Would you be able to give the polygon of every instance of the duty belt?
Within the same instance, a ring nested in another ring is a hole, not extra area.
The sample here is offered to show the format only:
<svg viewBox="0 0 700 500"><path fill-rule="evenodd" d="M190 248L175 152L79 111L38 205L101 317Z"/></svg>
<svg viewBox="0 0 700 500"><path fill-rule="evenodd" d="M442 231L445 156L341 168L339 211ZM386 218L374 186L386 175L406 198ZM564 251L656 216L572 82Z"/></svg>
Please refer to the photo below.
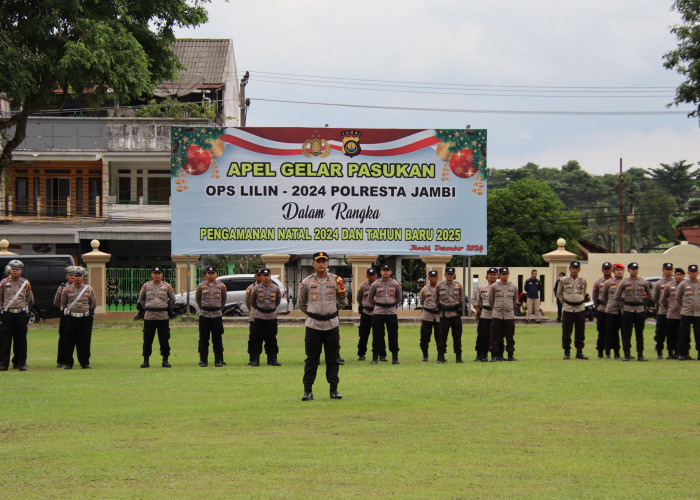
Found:
<svg viewBox="0 0 700 500"><path fill-rule="evenodd" d="M23 308L14 308L6 309L6 313L7 312L15 314L25 312L27 312L27 308L25 307Z"/></svg>
<svg viewBox="0 0 700 500"><path fill-rule="evenodd" d="M486 310L490 310L488 311L492 310L492 307L490 306L483 306L482 309Z"/></svg>
<svg viewBox="0 0 700 500"><path fill-rule="evenodd" d="M90 312L81 313L77 313L69 312L69 314L71 317L78 318L86 317L90 315Z"/></svg>
<svg viewBox="0 0 700 500"><path fill-rule="evenodd" d="M166 308L145 308L145 311L154 312L166 311L168 310L167 306Z"/></svg>
<svg viewBox="0 0 700 500"><path fill-rule="evenodd" d="M307 315L312 318L321 321L326 321L334 318L338 316L338 311L335 311L334 313L326 315L323 315L310 312L307 311Z"/></svg>
<svg viewBox="0 0 700 500"><path fill-rule="evenodd" d="M395 303L385 303L375 302L375 306L376 305L381 307L390 308L395 306Z"/></svg>
<svg viewBox="0 0 700 500"><path fill-rule="evenodd" d="M642 306L645 304L642 302L629 302L625 301L624 303L625 305L634 306Z"/></svg>
<svg viewBox="0 0 700 500"><path fill-rule="evenodd" d="M565 299L564 298L564 302L569 305L574 306L576 306L584 304L587 301L583 300L576 302L572 302Z"/></svg>
<svg viewBox="0 0 700 500"><path fill-rule="evenodd" d="M362 306L364 310L371 311L373 311L374 308L370 306L371 307L366 306Z"/></svg>
<svg viewBox="0 0 700 500"><path fill-rule="evenodd" d="M440 311L437 309L433 309L425 308L424 306L423 310L433 314L439 314Z"/></svg>
<svg viewBox="0 0 700 500"><path fill-rule="evenodd" d="M276 309L274 308L266 308L256 307L256 310L263 313L272 313L276 311Z"/></svg>
<svg viewBox="0 0 700 500"><path fill-rule="evenodd" d="M208 312L212 312L219 311L223 308L220 307L201 307L201 310ZM257 309L262 311L262 309L259 308Z"/></svg>
<svg viewBox="0 0 700 500"><path fill-rule="evenodd" d="M439 308L440 310L445 311L457 311L461 310L461 304L456 304L454 305L448 306L440 305Z"/></svg>

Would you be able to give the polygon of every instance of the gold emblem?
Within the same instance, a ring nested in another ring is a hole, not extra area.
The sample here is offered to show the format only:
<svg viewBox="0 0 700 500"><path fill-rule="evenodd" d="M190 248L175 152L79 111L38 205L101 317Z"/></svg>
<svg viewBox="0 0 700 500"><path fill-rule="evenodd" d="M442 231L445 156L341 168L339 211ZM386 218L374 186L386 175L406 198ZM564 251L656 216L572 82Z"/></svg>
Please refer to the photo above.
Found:
<svg viewBox="0 0 700 500"><path fill-rule="evenodd" d="M359 131L349 130L340 132L343 137L342 153L349 157L353 157L359 155L361 152L360 141L360 137L363 133Z"/></svg>
<svg viewBox="0 0 700 500"><path fill-rule="evenodd" d="M331 149L330 144L315 131L315 135L305 141L302 146L302 152L307 158L318 157L326 157L330 155Z"/></svg>

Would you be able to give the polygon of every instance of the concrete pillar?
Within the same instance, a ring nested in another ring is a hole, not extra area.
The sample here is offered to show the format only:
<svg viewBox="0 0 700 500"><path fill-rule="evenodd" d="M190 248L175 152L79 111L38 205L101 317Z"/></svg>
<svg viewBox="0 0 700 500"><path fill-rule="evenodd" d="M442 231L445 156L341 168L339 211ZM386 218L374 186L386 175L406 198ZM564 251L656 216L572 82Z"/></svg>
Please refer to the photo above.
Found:
<svg viewBox="0 0 700 500"><path fill-rule="evenodd" d="M262 254L261 257L266 268L270 269L272 275L279 275L280 282L284 284L286 281L286 273L285 266L289 259L291 254Z"/></svg>
<svg viewBox="0 0 700 500"><path fill-rule="evenodd" d="M434 270L438 271L438 282L444 280L444 270L446 266L452 259L452 255L421 255L420 258L425 263L426 267L426 276L429 271Z"/></svg>
<svg viewBox="0 0 700 500"><path fill-rule="evenodd" d="M106 312L106 263L110 261L111 255L98 250L100 244L98 240L92 240L91 245L93 249L92 251L82 255L82 260L86 263L88 271L87 282L93 289L96 295L96 313L102 313Z"/></svg>
<svg viewBox="0 0 700 500"><path fill-rule="evenodd" d="M1 240L0 241L0 255L6 255L4 256L11 255L17 255L16 253L8 251L8 248L10 244L8 240L7 239L3 239ZM0 272L2 271L1 269Z"/></svg>
<svg viewBox="0 0 700 500"><path fill-rule="evenodd" d="M353 286L354 290L348 290L348 294L352 294L353 300L353 314L357 313L357 304L354 303L354 299L358 288L360 284L366 281L366 273L369 268L375 265L378 258L378 255L365 254L367 255L347 255L346 257L347 261L351 263L352 269ZM379 278L379 269L376 270Z"/></svg>
<svg viewBox="0 0 700 500"><path fill-rule="evenodd" d="M194 265L199 259L199 255L189 255L190 267L188 270L187 263L188 256L184 255L171 255L171 259L176 267L176 282L173 286L175 293L190 291L195 289L197 284L195 281Z"/></svg>

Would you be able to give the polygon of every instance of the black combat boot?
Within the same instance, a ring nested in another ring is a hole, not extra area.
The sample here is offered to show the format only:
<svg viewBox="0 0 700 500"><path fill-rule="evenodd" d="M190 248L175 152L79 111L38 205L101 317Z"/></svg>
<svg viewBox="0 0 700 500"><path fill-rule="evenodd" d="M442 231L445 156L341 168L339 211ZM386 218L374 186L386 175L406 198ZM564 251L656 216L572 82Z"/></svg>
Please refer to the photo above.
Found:
<svg viewBox="0 0 700 500"><path fill-rule="evenodd" d="M491 356L491 362L495 362L502 361L502 357L497 353L492 353Z"/></svg>
<svg viewBox="0 0 700 500"><path fill-rule="evenodd" d="M570 358L570 349L565 349L563 359L565 360L569 360Z"/></svg>
<svg viewBox="0 0 700 500"><path fill-rule="evenodd" d="M439 352L438 351L437 362L440 363L446 363L445 357L445 353Z"/></svg>
<svg viewBox="0 0 700 500"><path fill-rule="evenodd" d="M599 349L598 352L598 358L602 359L604 357L604 353L602 349Z"/></svg>
<svg viewBox="0 0 700 500"><path fill-rule="evenodd" d="M259 355L258 356L254 356L252 357L250 365L253 367L258 367L259 365Z"/></svg>
<svg viewBox="0 0 700 500"><path fill-rule="evenodd" d="M624 356L622 359L622 361L629 361L633 359L635 359L631 357L631 356L629 351L624 351Z"/></svg>
<svg viewBox="0 0 700 500"><path fill-rule="evenodd" d="M657 350L657 359L664 359L663 354L663 350Z"/></svg>
<svg viewBox="0 0 700 500"><path fill-rule="evenodd" d="M590 359L587 356L583 355L582 349L577 349L576 359L586 360Z"/></svg>
<svg viewBox="0 0 700 500"><path fill-rule="evenodd" d="M609 349L605 351L605 359L611 359L610 351Z"/></svg>
<svg viewBox="0 0 700 500"><path fill-rule="evenodd" d="M208 356L206 355L200 355L200 359L199 366L202 367L207 367L208 365Z"/></svg>
<svg viewBox="0 0 700 500"><path fill-rule="evenodd" d="M423 349L422 351L423 355L422 362L427 362L429 361L428 356L428 351L427 349Z"/></svg>
<svg viewBox="0 0 700 500"><path fill-rule="evenodd" d="M620 354L619 349L615 350L614 351L614 359L620 359Z"/></svg>
<svg viewBox="0 0 700 500"><path fill-rule="evenodd" d="M674 350L669 349L668 353L668 357L665 359L677 359L677 355L676 355Z"/></svg>
<svg viewBox="0 0 700 500"><path fill-rule="evenodd" d="M281 362L280 364L277 359L277 355L268 355L268 357L267 364L273 366L281 366Z"/></svg>
<svg viewBox="0 0 700 500"><path fill-rule="evenodd" d="M397 365L401 363L399 363L398 355L396 354L392 356L392 364L393 364Z"/></svg>
<svg viewBox="0 0 700 500"><path fill-rule="evenodd" d="M638 351L638 355L637 360L640 361L648 361L648 359L643 356L643 352L642 351Z"/></svg>
<svg viewBox="0 0 700 500"><path fill-rule="evenodd" d="M462 354L460 353L456 353L456 363L463 363L462 356Z"/></svg>
<svg viewBox="0 0 700 500"><path fill-rule="evenodd" d="M331 387L330 390L330 398L333 399L342 399L342 395L339 394L337 390L337 387Z"/></svg>
<svg viewBox="0 0 700 500"><path fill-rule="evenodd" d="M169 356L163 356L162 365L162 367L169 368L171 367L171 365L168 360Z"/></svg>
<svg viewBox="0 0 700 500"><path fill-rule="evenodd" d="M483 354L479 351L478 350L475 359L474 358L473 362L481 362L483 357Z"/></svg>
<svg viewBox="0 0 700 500"><path fill-rule="evenodd" d="M302 398L302 401L310 401L314 399L312 391L313 390L309 387L304 389L304 394Z"/></svg>
<svg viewBox="0 0 700 500"><path fill-rule="evenodd" d="M143 356L144 360L144 362L139 366L142 368L146 368L150 367L149 360L149 356Z"/></svg>
<svg viewBox="0 0 700 500"><path fill-rule="evenodd" d="M515 358L514 357L514 353L508 353L508 361L519 361Z"/></svg>
<svg viewBox="0 0 700 500"><path fill-rule="evenodd" d="M373 356L371 363L372 364L378 364L378 358L377 356Z"/></svg>

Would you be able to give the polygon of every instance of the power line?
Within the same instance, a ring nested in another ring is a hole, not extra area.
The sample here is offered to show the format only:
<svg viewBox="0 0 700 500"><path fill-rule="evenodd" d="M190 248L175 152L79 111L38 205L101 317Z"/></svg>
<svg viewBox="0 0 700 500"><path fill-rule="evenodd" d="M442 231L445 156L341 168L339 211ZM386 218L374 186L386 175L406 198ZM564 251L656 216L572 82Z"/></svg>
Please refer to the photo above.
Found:
<svg viewBox="0 0 700 500"><path fill-rule="evenodd" d="M250 97L251 101L284 103L332 107L340 107L389 110L431 112L460 113L487 114L526 115L546 115L569 116L640 116L663 115L686 115L693 110L685 111L672 110L662 111L657 110L639 111L576 111L572 110L566 111L522 110L500 110L478 109L443 108L430 108L398 106L385 106L358 104L336 103L302 101L260 98L256 98Z"/></svg>

